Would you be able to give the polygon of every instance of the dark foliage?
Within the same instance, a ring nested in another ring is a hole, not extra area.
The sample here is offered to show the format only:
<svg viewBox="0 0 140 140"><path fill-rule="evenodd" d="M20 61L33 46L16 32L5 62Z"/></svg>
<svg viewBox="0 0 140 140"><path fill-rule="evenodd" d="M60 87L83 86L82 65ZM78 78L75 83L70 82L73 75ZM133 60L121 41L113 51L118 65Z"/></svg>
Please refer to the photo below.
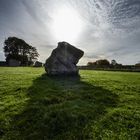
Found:
<svg viewBox="0 0 140 140"><path fill-rule="evenodd" d="M111 65L116 66L114 65L118 65L117 64L116 60L112 60L111 63Z"/></svg>
<svg viewBox="0 0 140 140"><path fill-rule="evenodd" d="M5 61L0 61L0 66L7 66Z"/></svg>
<svg viewBox="0 0 140 140"><path fill-rule="evenodd" d="M21 63L21 65L28 65L32 64L34 60L36 60L39 55L36 48L31 46L28 44L23 40L16 37L7 37L9 38L5 40L4 43L4 51L6 58L6 62L8 63L10 59L14 59L20 61Z"/></svg>
<svg viewBox="0 0 140 140"><path fill-rule="evenodd" d="M100 67L105 67L110 66L110 62L106 59L101 59L99 60L98 60L94 62L88 62L87 66L93 67L91 66Z"/></svg>
<svg viewBox="0 0 140 140"><path fill-rule="evenodd" d="M140 63L136 63L135 65L136 67L140 67Z"/></svg>

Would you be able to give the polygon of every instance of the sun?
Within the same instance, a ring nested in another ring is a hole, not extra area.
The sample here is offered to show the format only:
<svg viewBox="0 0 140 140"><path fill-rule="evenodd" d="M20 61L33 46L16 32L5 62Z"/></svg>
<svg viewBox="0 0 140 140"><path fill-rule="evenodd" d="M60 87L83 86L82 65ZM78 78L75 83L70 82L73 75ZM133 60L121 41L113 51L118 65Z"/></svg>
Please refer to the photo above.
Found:
<svg viewBox="0 0 140 140"><path fill-rule="evenodd" d="M58 9L60 10L56 10L54 15L53 17L53 21L52 26L53 34L56 40L59 41L66 41L70 43L75 43L80 35L81 32L83 28L83 24L81 19L77 12L74 9L65 7L61 7L61 8Z"/></svg>

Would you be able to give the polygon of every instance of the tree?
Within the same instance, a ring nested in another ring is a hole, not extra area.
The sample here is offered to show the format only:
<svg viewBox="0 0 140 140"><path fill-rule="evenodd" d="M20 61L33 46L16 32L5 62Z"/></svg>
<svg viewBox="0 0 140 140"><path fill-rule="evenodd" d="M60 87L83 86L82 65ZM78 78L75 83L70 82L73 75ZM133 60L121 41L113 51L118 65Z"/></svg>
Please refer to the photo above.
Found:
<svg viewBox="0 0 140 140"><path fill-rule="evenodd" d="M117 64L116 60L112 60L111 63L111 65L116 66L114 65L118 65Z"/></svg>
<svg viewBox="0 0 140 140"><path fill-rule="evenodd" d="M110 67L110 62L106 59L100 59L94 62L88 62L87 65L89 67L99 68Z"/></svg>
<svg viewBox="0 0 140 140"><path fill-rule="evenodd" d="M136 67L140 67L140 62L139 62L135 64Z"/></svg>
<svg viewBox="0 0 140 140"><path fill-rule="evenodd" d="M99 59L101 60L97 60L96 63L98 66L109 66L110 64L110 62L106 59Z"/></svg>
<svg viewBox="0 0 140 140"><path fill-rule="evenodd" d="M96 62L89 62L88 61L87 66L92 67L90 66L95 66L96 64Z"/></svg>
<svg viewBox="0 0 140 140"><path fill-rule="evenodd" d="M39 55L36 48L31 46L31 45L28 44L23 40L16 37L7 37L9 38L5 40L4 43L4 51L6 59L6 61L8 64L10 59L14 59L20 61L21 63L21 65L29 65L35 61Z"/></svg>

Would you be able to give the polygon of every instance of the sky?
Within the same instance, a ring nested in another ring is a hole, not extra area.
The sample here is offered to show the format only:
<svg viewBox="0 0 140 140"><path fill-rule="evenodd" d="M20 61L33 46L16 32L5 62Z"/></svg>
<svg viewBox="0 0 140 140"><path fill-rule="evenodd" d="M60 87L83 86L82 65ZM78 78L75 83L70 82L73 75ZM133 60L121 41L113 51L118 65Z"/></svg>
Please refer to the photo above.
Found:
<svg viewBox="0 0 140 140"><path fill-rule="evenodd" d="M15 36L19 38L23 39L29 44L37 48L40 55L38 60L44 62L50 55L53 49L57 47L57 42L65 41L83 50L84 51L84 55L78 64L83 65L90 61L94 61L98 59L106 59L110 60L115 59L118 63L125 64L135 64L140 61L140 0L0 0L0 60L6 60L3 51L3 45L4 40L11 36Z"/></svg>

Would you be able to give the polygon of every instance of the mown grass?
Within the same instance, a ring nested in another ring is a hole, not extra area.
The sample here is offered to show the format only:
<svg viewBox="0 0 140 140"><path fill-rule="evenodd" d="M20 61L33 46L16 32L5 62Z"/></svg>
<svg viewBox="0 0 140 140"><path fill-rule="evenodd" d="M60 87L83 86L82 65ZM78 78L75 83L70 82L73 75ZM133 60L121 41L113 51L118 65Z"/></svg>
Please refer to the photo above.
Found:
<svg viewBox="0 0 140 140"><path fill-rule="evenodd" d="M5 140L70 140L136 140L140 139L140 73L122 72L93 71L80 70L80 77L48 77L45 73L43 68L29 68L25 67L15 68L7 68L1 67L0 70L0 139Z"/></svg>

